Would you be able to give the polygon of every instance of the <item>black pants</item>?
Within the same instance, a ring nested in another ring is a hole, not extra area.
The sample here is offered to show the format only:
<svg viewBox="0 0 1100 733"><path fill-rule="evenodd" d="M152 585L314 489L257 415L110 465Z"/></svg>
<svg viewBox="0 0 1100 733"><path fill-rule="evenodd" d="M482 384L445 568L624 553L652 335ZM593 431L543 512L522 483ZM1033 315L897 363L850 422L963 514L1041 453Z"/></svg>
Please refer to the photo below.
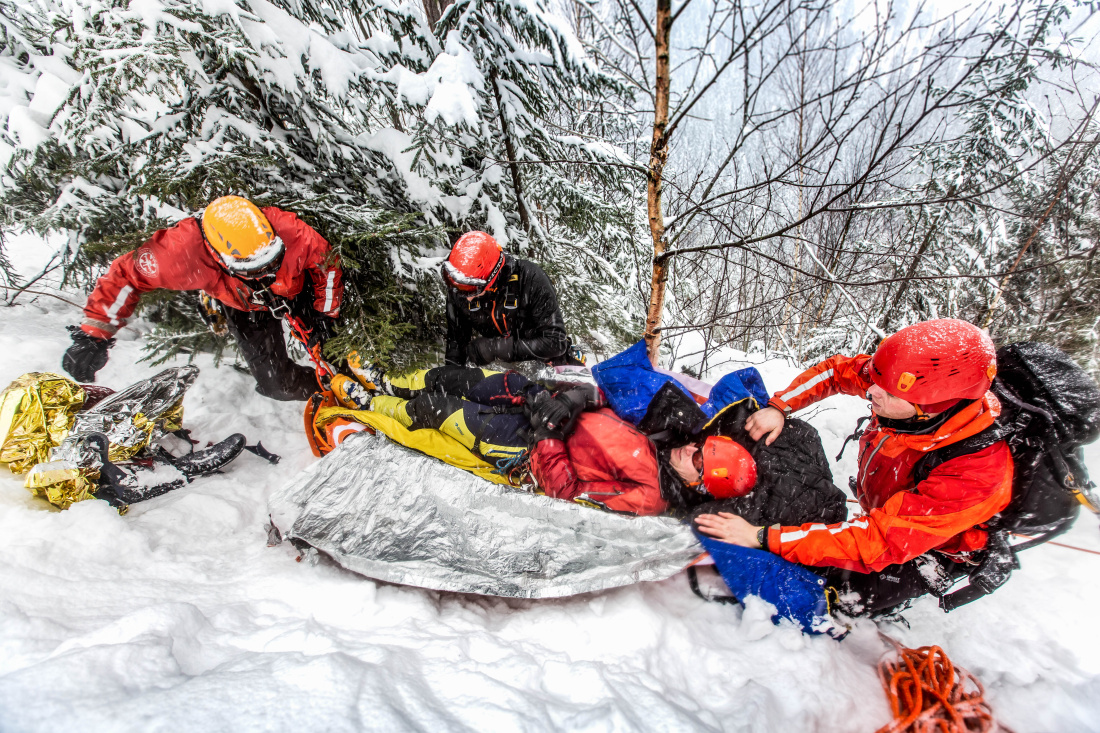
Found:
<svg viewBox="0 0 1100 733"><path fill-rule="evenodd" d="M807 568L825 578L834 606L847 616L881 616L901 611L913 600L929 593L941 597L956 580L965 576L971 568L961 563L956 563L935 553L927 553L905 563L892 565L878 572L862 573L830 567Z"/></svg>
<svg viewBox="0 0 1100 733"><path fill-rule="evenodd" d="M239 350L257 383L256 391L263 396L280 401L306 400L319 389L314 369L298 364L289 358L283 332L283 322L268 311L243 311L223 306L229 330L235 339ZM291 311L310 328L318 327L324 317L314 311L312 290L307 286L291 303Z"/></svg>
<svg viewBox="0 0 1100 733"><path fill-rule="evenodd" d="M413 429L436 429L451 435L486 460L492 462L508 459L525 453L528 446L528 419L522 408L527 397L543 389L516 372L489 373L477 368L447 366L429 370L424 376L424 389L415 392L406 407Z"/></svg>

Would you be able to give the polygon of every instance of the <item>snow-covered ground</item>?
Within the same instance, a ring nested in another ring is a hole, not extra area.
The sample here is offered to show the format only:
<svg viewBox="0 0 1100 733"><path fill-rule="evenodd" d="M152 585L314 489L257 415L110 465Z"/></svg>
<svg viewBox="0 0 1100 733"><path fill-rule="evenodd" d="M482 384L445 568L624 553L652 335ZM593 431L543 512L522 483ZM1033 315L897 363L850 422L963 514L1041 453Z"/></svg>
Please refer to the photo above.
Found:
<svg viewBox="0 0 1100 733"><path fill-rule="evenodd" d="M667 580L555 601L529 602L439 593L372 582L330 565L297 563L289 546L266 547L267 496L312 460L302 431L300 405L274 402L255 395L249 377L200 357L202 372L185 401L185 423L203 442L241 431L284 457L277 467L246 453L227 472L134 507L123 517L101 502L83 502L61 513L23 489L21 477L0 474L0 731L201 730L207 731L480 730L599 730L869 731L885 723L890 715L874 667L884 649L875 625L864 621L844 641L804 636L792 626L772 626L767 609L751 600L745 610L703 602L692 594L683 574ZM912 626L884 625L881 629L909 647L936 644L983 682L998 718L1017 731L1100 731L1100 556L1048 545L1024 553L1022 569L997 594L947 615L925 600L905 614ZM79 309L49 298L23 296L13 308L0 307L0 386L28 371L56 371ZM160 370L139 360L141 323L123 331L99 382L120 388ZM811 418L833 456L865 405L858 399L835 398ZM49 258L42 243L21 237L6 244L22 271L33 274ZM1097 520L1085 513L1061 542L1100 551ZM798 371L783 362L758 364L772 390ZM856 454L853 447L835 467L837 485L846 485ZM1093 447L1089 466L1100 477L1100 449Z"/></svg>

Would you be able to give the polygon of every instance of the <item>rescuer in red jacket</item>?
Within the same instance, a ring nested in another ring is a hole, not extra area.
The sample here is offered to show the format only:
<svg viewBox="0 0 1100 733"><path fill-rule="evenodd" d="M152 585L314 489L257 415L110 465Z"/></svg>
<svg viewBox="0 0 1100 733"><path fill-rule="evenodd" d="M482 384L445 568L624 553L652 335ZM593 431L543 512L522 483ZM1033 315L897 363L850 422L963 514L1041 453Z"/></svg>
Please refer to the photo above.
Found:
<svg viewBox="0 0 1100 733"><path fill-rule="evenodd" d="M93 382L97 371L105 365L114 335L134 312L141 294L159 289L201 291L221 304L228 328L257 383L257 392L277 400L305 400L318 388L314 370L292 362L287 353L281 321L289 314L309 332L303 335L314 349L321 344L339 312L343 292L341 268L327 241L294 214L274 207L260 209L242 197L226 196L209 203L200 218L186 218L173 227L158 231L142 246L115 259L107 273L100 277L84 308L84 318L79 328L71 327L73 343L64 356L62 366L79 383Z"/></svg>
<svg viewBox="0 0 1100 733"><path fill-rule="evenodd" d="M946 588L963 567L987 546L984 524L1010 503L1014 464L1007 444L1002 440L981 451L946 460L916 484L913 469L925 453L959 442L989 427L1000 412L1000 404L989 388L996 373L995 347L987 335L971 323L942 318L910 326L885 339L874 355L834 356L804 372L770 400L768 407L751 416L745 426L753 439L774 440L783 429L786 416L835 393L865 396L871 401L872 421L859 440L858 472L852 484L864 514L841 523L766 528L753 526L733 514L707 515L696 518L701 532L744 547L761 547L795 563L832 569L824 573L835 588L857 592L865 610L888 609L903 600Z"/></svg>

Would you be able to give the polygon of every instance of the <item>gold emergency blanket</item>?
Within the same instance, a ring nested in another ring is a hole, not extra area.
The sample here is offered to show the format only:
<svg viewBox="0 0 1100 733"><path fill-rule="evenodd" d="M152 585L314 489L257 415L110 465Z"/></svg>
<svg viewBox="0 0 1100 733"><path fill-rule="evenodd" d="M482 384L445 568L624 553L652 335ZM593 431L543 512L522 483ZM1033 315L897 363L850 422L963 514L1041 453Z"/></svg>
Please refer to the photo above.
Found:
<svg viewBox="0 0 1100 733"><path fill-rule="evenodd" d="M0 449L0 462L7 463L14 474L27 473L25 487L63 509L79 501L92 498L98 487L99 459L82 448L84 437L93 432L105 433L109 441L109 458L113 463L126 461L166 434L182 428L183 396L198 374L196 366L167 369L106 398L87 410L80 410L85 400L85 391L73 381L55 374L29 373L14 381L0 397L0 434L4 441Z"/></svg>
<svg viewBox="0 0 1100 733"><path fill-rule="evenodd" d="M85 392L78 384L58 374L33 372L23 375L10 384L0 397L0 432L3 442L0 446L0 463L5 463L14 474L24 474L36 464L49 460L50 449L60 445L71 429L77 412L85 402Z"/></svg>

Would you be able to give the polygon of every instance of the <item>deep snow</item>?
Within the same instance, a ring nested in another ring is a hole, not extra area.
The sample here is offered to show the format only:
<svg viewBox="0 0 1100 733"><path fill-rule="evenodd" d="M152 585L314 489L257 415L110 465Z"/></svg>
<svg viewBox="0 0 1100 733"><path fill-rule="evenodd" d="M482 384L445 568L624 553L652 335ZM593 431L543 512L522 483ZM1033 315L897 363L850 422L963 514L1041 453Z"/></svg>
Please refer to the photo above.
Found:
<svg viewBox="0 0 1100 733"><path fill-rule="evenodd" d="M0 731L195 730L224 731L403 730L409 729L871 731L889 718L874 665L885 648L874 624L863 622L841 643L769 623L767 608L751 599L745 611L700 601L690 591L685 577L555 601L518 601L440 593L372 582L327 564L296 563L290 547L266 548L267 496L312 460L302 431L300 405L274 402L255 395L249 377L200 357L201 374L185 400L185 424L203 441L217 441L238 430L284 457L275 467L246 452L227 472L142 504L120 517L103 502L84 502L60 513L24 490L21 477L0 474ZM1095 620L1100 601L1100 556L1048 545L1024 553L1022 569L995 595L947 615L926 599L906 614L912 628L886 623L881 629L910 647L936 643L983 682L998 718L1017 731L1100 731L1100 634ZM50 298L23 296L15 307L0 309L0 386L27 371L56 371L78 309ZM119 388L159 371L140 359L140 323L122 333L98 382ZM811 417L832 456L865 408L858 398L833 398ZM40 241L19 237L5 244L23 273L34 273L50 256ZM1097 519L1086 512L1061 542L1100 551ZM781 361L758 364L771 390L785 385L798 369ZM837 485L845 485L856 453L853 447L835 467ZM1100 448L1089 452L1093 474L1100 477Z"/></svg>

